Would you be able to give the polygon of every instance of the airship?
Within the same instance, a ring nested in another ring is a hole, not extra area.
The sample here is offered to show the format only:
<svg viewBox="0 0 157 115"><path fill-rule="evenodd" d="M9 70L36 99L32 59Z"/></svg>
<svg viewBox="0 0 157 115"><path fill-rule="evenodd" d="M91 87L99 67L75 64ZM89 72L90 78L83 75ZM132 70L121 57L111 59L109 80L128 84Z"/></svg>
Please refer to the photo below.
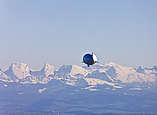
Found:
<svg viewBox="0 0 157 115"><path fill-rule="evenodd" d="M88 68L90 65L96 64L94 63L97 63L97 59L96 55L92 52L92 54L88 53L83 56L83 63L87 64Z"/></svg>

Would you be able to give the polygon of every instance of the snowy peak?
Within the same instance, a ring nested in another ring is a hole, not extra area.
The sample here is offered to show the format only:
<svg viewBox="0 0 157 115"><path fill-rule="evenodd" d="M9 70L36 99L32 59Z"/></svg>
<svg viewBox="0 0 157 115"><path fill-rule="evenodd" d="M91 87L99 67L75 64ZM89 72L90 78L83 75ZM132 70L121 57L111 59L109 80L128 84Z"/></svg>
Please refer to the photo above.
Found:
<svg viewBox="0 0 157 115"><path fill-rule="evenodd" d="M43 73L47 76L54 74L55 69L53 65L47 64L46 63L42 69L41 68L41 73Z"/></svg>
<svg viewBox="0 0 157 115"><path fill-rule="evenodd" d="M30 74L31 76L24 80L24 84L29 83L30 83L37 84L35 83L47 84L50 80L49 75L53 75L54 73L54 66L53 66L49 64L45 64L43 68L39 71L30 71Z"/></svg>
<svg viewBox="0 0 157 115"><path fill-rule="evenodd" d="M6 82L10 82L10 80L8 76L0 69L0 80Z"/></svg>
<svg viewBox="0 0 157 115"><path fill-rule="evenodd" d="M117 65L119 64L113 62L110 62L105 65L107 66L112 66L117 67L121 65Z"/></svg>
<svg viewBox="0 0 157 115"><path fill-rule="evenodd" d="M105 65L107 67L105 68L110 68L111 67L115 69L116 70L125 70L126 68L126 70L130 68L131 67L128 67L122 66L116 63L112 62L109 63Z"/></svg>
<svg viewBox="0 0 157 115"><path fill-rule="evenodd" d="M114 80L119 81L123 83L133 83L137 82L142 83L150 82L154 82L156 79L152 73L150 72L145 73L145 71L141 66L136 69L135 69L131 67L122 66L112 62L108 64L106 64L106 65L108 69L107 71L108 75L109 75L113 78L114 76Z"/></svg>
<svg viewBox="0 0 157 115"><path fill-rule="evenodd" d="M99 85L111 83L117 86L117 85L132 84L136 83L141 84L155 83L156 80L157 82L157 70L156 72L157 67L155 66L152 68L147 68L141 67L137 68L122 66L113 62L104 65L100 64L96 64L90 67L83 67L76 65L65 65L61 66L57 71L54 66L49 64L45 64L43 68L41 70L37 71L31 71L28 66L27 64L21 63L12 63L8 70L4 72L0 69L0 81L4 81L8 82L9 80L14 82L18 82L24 84L34 84L39 83L46 84L52 80L58 80L68 85L75 85L80 86L81 84L88 85L96 84ZM93 82L92 83L92 84L89 83Z"/></svg>
<svg viewBox="0 0 157 115"><path fill-rule="evenodd" d="M87 75L87 73L88 71L81 67L76 65L72 65L71 75L82 74L83 75Z"/></svg>
<svg viewBox="0 0 157 115"><path fill-rule="evenodd" d="M64 75L67 74L73 76L80 74L85 75L83 76L87 75L88 71L85 69L79 66L75 65L64 65L60 67L57 73L63 73Z"/></svg>
<svg viewBox="0 0 157 115"><path fill-rule="evenodd" d="M30 70L27 64L21 63L13 63L5 73L9 76L20 79L22 79L28 76L32 76L30 74Z"/></svg>
<svg viewBox="0 0 157 115"><path fill-rule="evenodd" d="M136 70L136 72L140 73L144 73L145 71L140 65Z"/></svg>

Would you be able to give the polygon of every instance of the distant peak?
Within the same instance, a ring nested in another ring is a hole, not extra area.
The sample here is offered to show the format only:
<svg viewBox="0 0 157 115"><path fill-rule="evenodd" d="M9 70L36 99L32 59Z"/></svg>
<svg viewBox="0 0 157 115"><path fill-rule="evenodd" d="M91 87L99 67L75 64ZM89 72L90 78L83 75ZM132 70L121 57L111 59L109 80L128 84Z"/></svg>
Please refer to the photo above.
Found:
<svg viewBox="0 0 157 115"><path fill-rule="evenodd" d="M60 70L66 70L64 69L68 70L67 69L71 71L73 69L78 69L83 68L77 65L73 65L75 64L71 65L65 65L61 66Z"/></svg>
<svg viewBox="0 0 157 115"><path fill-rule="evenodd" d="M50 64L45 63L47 64L44 64L44 68L48 68L54 66Z"/></svg>
<svg viewBox="0 0 157 115"><path fill-rule="evenodd" d="M54 69L55 70L53 65L47 64L45 64L43 68L40 70L46 74L46 76L50 76L49 75L54 73Z"/></svg>
<svg viewBox="0 0 157 115"><path fill-rule="evenodd" d="M76 65L64 65L60 67L58 71L60 73L70 74L74 75L79 73L84 74L88 73L87 72L87 70L86 70L80 66Z"/></svg>
<svg viewBox="0 0 157 115"><path fill-rule="evenodd" d="M72 68L83 68L81 66L75 65L73 63Z"/></svg>
<svg viewBox="0 0 157 115"><path fill-rule="evenodd" d="M109 63L105 65L109 66L119 66L117 63L113 62L109 62Z"/></svg>
<svg viewBox="0 0 157 115"><path fill-rule="evenodd" d="M25 76L30 76L30 69L27 64L23 63L16 62L18 63L12 63L8 70L7 69L6 73L11 76L13 75L20 79L27 77Z"/></svg>
<svg viewBox="0 0 157 115"><path fill-rule="evenodd" d="M143 66L139 66L136 70L136 72L140 73L144 73L146 71L141 67Z"/></svg>
<svg viewBox="0 0 157 115"><path fill-rule="evenodd" d="M53 68L55 66L48 64L44 64L44 67L42 68L46 69Z"/></svg>
<svg viewBox="0 0 157 115"><path fill-rule="evenodd" d="M12 68L15 67L21 68L22 67L28 67L28 65L24 63L16 62L17 63L12 63L10 67Z"/></svg>

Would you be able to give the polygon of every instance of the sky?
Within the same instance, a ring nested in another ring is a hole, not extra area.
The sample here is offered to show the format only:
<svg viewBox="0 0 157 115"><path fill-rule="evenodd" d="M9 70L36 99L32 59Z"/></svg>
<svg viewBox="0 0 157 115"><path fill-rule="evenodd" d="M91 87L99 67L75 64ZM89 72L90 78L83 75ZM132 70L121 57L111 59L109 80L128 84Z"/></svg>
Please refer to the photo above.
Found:
<svg viewBox="0 0 157 115"><path fill-rule="evenodd" d="M157 0L0 0L0 68L6 67L15 62L21 62L26 63L33 68L40 68L43 64L47 63L55 65L66 64L76 64L80 65L82 61L82 56L87 52L94 52L97 56L100 62L104 63L113 62L123 65L132 66L139 66L137 65L150 66L157 65L157 52L156 54L157 46Z"/></svg>

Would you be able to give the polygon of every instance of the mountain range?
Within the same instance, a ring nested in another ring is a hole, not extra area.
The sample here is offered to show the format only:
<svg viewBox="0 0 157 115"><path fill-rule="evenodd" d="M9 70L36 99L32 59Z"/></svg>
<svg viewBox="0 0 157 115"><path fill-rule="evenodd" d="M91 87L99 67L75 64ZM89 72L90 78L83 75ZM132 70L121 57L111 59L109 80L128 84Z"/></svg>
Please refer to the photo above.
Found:
<svg viewBox="0 0 157 115"><path fill-rule="evenodd" d="M144 67L140 66L136 68L132 67L128 67L117 64L112 62L105 64L97 64L90 67L74 65L62 65L57 69L53 65L45 64L44 67L37 71L30 69L28 65L23 63L15 63L11 64L9 68L5 72L0 68L0 100L2 100L0 103L2 110L0 110L1 114L10 114L12 113L21 114L22 111L27 112L33 111L39 114L42 112L49 112L55 114L59 114L56 112L61 112L68 115L73 114L93 114L99 115L107 113L128 114L133 114L131 113L140 114L142 112L146 114L157 114L157 110L153 107L157 106L157 94L156 90L157 86L157 66L149 67ZM4 104L3 100L7 100L8 104ZM5 105L10 105L7 110ZM42 111L37 112L36 108ZM134 103L134 107L130 106ZM18 106L20 106L20 110L18 110ZM14 97L13 100L10 96ZM15 99L17 103L15 105ZM24 98L26 98L26 102Z"/></svg>
<svg viewBox="0 0 157 115"><path fill-rule="evenodd" d="M45 64L43 68L41 70L37 71L33 71L29 68L27 64L21 63L14 63L5 71L0 70L0 81L4 82L5 85L5 83L14 82L22 84L35 84L39 83L42 84L46 84L51 81L54 80L58 80L67 85L73 86L77 86L78 84L81 88L81 84L82 84L82 87L86 87L83 85L95 87L97 85L106 85L110 86L114 88L121 88L125 87L129 84L137 84L142 87L145 86L156 84L157 78L157 66L152 67L148 68L149 67L143 67L139 66L138 68L128 67L122 66L112 62L109 63L105 65L99 64L98 64L89 68L85 66L71 65L64 65L57 69L52 65L48 64ZM83 84L77 82L83 82Z"/></svg>

